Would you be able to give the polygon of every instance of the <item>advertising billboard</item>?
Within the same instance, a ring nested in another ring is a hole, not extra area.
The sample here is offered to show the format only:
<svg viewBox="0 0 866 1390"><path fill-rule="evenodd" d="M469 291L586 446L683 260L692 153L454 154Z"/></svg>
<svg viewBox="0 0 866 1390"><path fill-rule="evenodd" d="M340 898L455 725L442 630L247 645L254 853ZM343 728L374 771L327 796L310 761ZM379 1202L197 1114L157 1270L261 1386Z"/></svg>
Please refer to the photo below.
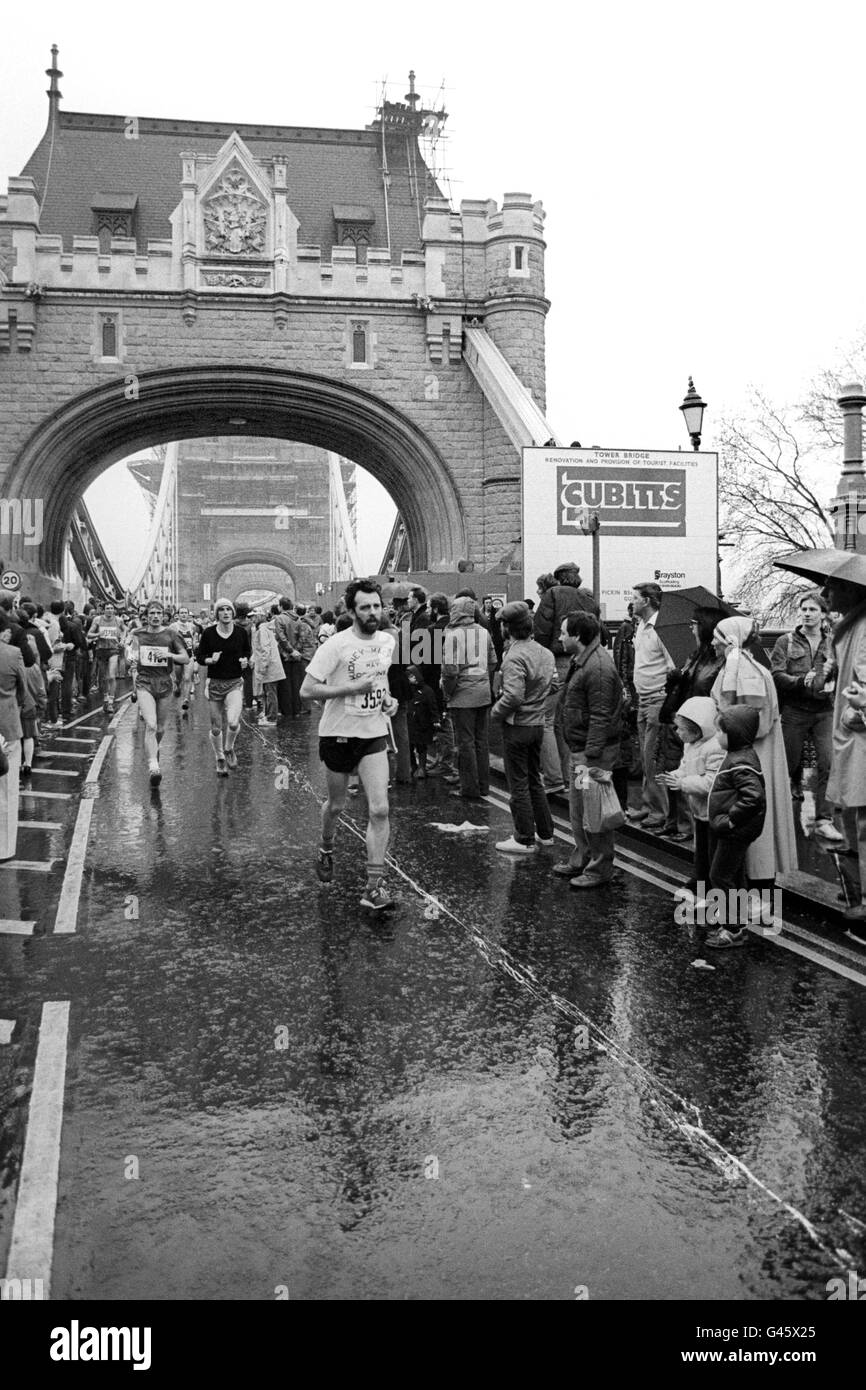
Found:
<svg viewBox="0 0 866 1390"><path fill-rule="evenodd" d="M717 586L718 525L717 454L711 452L565 448L524 448L523 453L523 558L525 586L530 593L536 577L570 560L579 564L584 585L593 587L591 538L582 528L593 513L599 516L600 599L605 618L624 618L634 584L652 580L668 591L702 585L715 594Z"/></svg>

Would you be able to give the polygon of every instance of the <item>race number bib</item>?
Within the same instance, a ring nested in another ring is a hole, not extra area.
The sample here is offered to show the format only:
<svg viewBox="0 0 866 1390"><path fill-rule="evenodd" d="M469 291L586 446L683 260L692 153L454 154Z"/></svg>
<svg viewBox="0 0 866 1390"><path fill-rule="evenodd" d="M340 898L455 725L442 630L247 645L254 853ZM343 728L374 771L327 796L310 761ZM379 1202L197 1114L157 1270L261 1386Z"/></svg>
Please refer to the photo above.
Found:
<svg viewBox="0 0 866 1390"><path fill-rule="evenodd" d="M168 667L169 661L169 654L167 648L156 646L150 646L140 642L139 649L139 664L154 667Z"/></svg>
<svg viewBox="0 0 866 1390"><path fill-rule="evenodd" d="M372 715L380 712L383 701L387 692L387 687L375 687L370 690L357 695L346 697L346 704L356 715Z"/></svg>

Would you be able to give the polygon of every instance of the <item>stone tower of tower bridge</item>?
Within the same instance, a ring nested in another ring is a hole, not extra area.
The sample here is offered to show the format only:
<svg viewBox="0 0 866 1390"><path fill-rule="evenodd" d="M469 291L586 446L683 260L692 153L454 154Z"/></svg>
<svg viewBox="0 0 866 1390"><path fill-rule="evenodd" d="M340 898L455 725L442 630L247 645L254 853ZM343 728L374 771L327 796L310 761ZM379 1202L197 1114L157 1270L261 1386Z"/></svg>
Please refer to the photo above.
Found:
<svg viewBox="0 0 866 1390"><path fill-rule="evenodd" d="M158 442L240 435L296 441L332 451L369 469L391 493L404 522L412 568L453 571L463 559L485 568L520 541L520 448L553 435L544 418L544 210L526 193L449 205L421 156L418 134L434 113L421 110L413 87L403 103L385 102L374 126L353 130L248 125L69 112L62 107L55 50L45 134L0 206L0 496L44 501L42 537L0 534L0 558L20 572L25 588L43 600L58 592L66 538L75 501L110 463Z"/></svg>

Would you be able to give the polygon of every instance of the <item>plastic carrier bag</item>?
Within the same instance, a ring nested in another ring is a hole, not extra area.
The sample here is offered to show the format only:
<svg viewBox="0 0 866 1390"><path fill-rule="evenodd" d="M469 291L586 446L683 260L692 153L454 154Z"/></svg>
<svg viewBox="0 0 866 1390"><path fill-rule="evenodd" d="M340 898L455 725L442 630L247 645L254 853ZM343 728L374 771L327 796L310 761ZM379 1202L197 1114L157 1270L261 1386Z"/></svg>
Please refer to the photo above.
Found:
<svg viewBox="0 0 866 1390"><path fill-rule="evenodd" d="M613 786L612 773L594 770L591 774L588 768L578 766L575 772L575 786L583 792L583 828L590 833L601 833L617 830L625 824L625 816Z"/></svg>

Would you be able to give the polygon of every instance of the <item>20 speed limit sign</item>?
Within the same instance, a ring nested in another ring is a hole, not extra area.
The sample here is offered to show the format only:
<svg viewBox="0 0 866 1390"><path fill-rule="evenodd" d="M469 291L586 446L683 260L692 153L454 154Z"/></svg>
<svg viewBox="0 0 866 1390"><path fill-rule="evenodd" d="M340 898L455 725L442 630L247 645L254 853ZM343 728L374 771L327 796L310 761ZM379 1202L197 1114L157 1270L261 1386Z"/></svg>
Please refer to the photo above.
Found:
<svg viewBox="0 0 866 1390"><path fill-rule="evenodd" d="M21 585L21 578L18 572L11 570L6 570L0 577L0 587L6 590L16 591L20 589Z"/></svg>

